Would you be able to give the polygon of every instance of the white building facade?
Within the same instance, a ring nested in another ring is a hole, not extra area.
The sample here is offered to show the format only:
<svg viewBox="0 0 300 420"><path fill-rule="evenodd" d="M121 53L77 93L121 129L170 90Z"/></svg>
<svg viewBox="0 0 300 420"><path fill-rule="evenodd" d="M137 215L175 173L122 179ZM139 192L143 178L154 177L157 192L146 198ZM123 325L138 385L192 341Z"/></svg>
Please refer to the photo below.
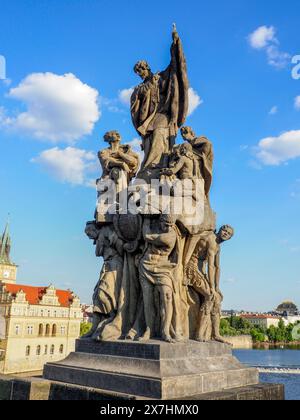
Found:
<svg viewBox="0 0 300 420"><path fill-rule="evenodd" d="M58 361L66 358L69 353L75 350L75 341L80 335L80 325L82 321L82 313L79 298L69 291L57 290L52 286L43 288L28 286L0 283L0 372L5 374L38 371L42 370L45 363L52 361Z"/></svg>

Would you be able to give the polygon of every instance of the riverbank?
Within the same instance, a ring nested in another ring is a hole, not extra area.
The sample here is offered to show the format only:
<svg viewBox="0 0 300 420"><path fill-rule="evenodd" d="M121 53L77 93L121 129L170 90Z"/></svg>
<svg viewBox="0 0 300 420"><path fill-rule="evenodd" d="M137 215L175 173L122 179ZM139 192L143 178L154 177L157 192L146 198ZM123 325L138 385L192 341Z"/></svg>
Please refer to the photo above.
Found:
<svg viewBox="0 0 300 420"><path fill-rule="evenodd" d="M288 343L284 342L280 342L276 343L270 342L257 342L253 343L253 349L256 350L300 350L300 341L297 341Z"/></svg>

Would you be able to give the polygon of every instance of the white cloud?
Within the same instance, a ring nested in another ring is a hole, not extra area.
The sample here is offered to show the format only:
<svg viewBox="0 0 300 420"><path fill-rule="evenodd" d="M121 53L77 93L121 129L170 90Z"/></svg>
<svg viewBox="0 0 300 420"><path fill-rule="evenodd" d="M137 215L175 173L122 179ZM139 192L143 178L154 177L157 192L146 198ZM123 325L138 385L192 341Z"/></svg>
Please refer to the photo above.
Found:
<svg viewBox="0 0 300 420"><path fill-rule="evenodd" d="M133 88L127 88L129 89L124 89L119 91L118 97L119 99L124 105L129 106L130 106L130 101L132 94L134 90Z"/></svg>
<svg viewBox="0 0 300 420"><path fill-rule="evenodd" d="M104 97L101 97L100 100L101 105L105 107L110 112L115 113L119 113L124 114L125 112L123 108L122 110L119 106L119 100L117 99L112 99Z"/></svg>
<svg viewBox="0 0 300 420"><path fill-rule="evenodd" d="M300 110L300 96L297 96L295 99L295 103L294 103L296 110Z"/></svg>
<svg viewBox="0 0 300 420"><path fill-rule="evenodd" d="M272 66L278 68L282 68L286 67L289 63L291 57L288 53L280 51L279 46L279 42L276 36L276 29L272 26L269 27L265 26L261 26L248 36L248 40L251 47L257 50L263 50L266 52L268 63Z"/></svg>
<svg viewBox="0 0 300 420"><path fill-rule="evenodd" d="M5 87L9 87L11 85L12 81L12 80L7 78L5 79L0 80L2 82Z"/></svg>
<svg viewBox="0 0 300 420"><path fill-rule="evenodd" d="M300 130L295 130L286 132L277 137L269 137L261 140L258 146L256 155L259 160L265 165L279 165L284 163L290 160L300 157Z"/></svg>
<svg viewBox="0 0 300 420"><path fill-rule="evenodd" d="M249 149L249 146L247 145L240 145L240 151L244 151Z"/></svg>
<svg viewBox="0 0 300 420"><path fill-rule="evenodd" d="M295 253L296 253L300 252L300 246L293 246L289 248L290 252Z"/></svg>
<svg viewBox="0 0 300 420"><path fill-rule="evenodd" d="M97 156L92 152L72 147L68 147L63 149L56 147L51 149L43 151L39 156L31 160L31 162L39 164L46 172L60 182L64 183L68 183L72 185L82 185L95 187L95 181L88 178L88 173L95 172L97 169Z"/></svg>
<svg viewBox="0 0 300 420"><path fill-rule="evenodd" d="M141 149L142 140L139 138L134 138L134 139L126 144L130 145L134 152L138 154L140 159L140 162L141 164L144 158L144 153Z"/></svg>
<svg viewBox="0 0 300 420"><path fill-rule="evenodd" d="M298 198L296 199L300 198L300 179L296 179L295 183L291 186L291 190L290 195L292 198Z"/></svg>
<svg viewBox="0 0 300 420"><path fill-rule="evenodd" d="M137 152L141 150L141 148L142 140L139 138L134 138L134 139L126 144L130 145L133 150Z"/></svg>
<svg viewBox="0 0 300 420"><path fill-rule="evenodd" d="M0 128L6 128L11 122L11 120L7 115L5 108L0 106Z"/></svg>
<svg viewBox="0 0 300 420"><path fill-rule="evenodd" d="M189 103L188 116L190 116L203 102L203 101L196 91L191 87L190 87L188 92L189 98Z"/></svg>
<svg viewBox="0 0 300 420"><path fill-rule="evenodd" d="M278 112L278 107L277 106L273 106L269 112L269 115L276 115Z"/></svg>
<svg viewBox="0 0 300 420"><path fill-rule="evenodd" d="M21 101L25 104L26 111L22 112L10 121L8 128L14 129L23 134L29 135L42 140L49 140L55 143L63 141L71 143L92 132L95 124L101 115L98 106L98 91L82 82L72 74L58 75L51 73L33 73L25 78L17 87L11 89L8 95L11 98Z"/></svg>
<svg viewBox="0 0 300 420"><path fill-rule="evenodd" d="M267 53L268 62L270 65L280 69L285 67L289 64L291 56L287 53L280 51L278 47L276 45L272 45L272 46L267 47L266 51Z"/></svg>
<svg viewBox="0 0 300 420"><path fill-rule="evenodd" d="M257 28L253 33L249 35L248 39L251 46L255 49L262 49L269 45L271 43L278 43L278 41L275 36L276 32L275 28L273 26L269 27L265 26L260 26L262 27Z"/></svg>
<svg viewBox="0 0 300 420"><path fill-rule="evenodd" d="M231 277L229 278L226 280L225 279L225 283L230 284L236 284L237 282L237 280L235 278Z"/></svg>

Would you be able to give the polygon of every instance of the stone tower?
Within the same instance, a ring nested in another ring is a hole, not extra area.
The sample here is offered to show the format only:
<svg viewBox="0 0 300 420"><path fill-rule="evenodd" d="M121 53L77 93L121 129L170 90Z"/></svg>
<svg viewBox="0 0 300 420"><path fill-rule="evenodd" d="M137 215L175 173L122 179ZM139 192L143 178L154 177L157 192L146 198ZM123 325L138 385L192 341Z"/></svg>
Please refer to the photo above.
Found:
<svg viewBox="0 0 300 420"><path fill-rule="evenodd" d="M17 271L17 265L11 262L10 254L11 248L11 239L9 229L9 223L7 223L2 238L0 235L0 282L10 284L16 283Z"/></svg>

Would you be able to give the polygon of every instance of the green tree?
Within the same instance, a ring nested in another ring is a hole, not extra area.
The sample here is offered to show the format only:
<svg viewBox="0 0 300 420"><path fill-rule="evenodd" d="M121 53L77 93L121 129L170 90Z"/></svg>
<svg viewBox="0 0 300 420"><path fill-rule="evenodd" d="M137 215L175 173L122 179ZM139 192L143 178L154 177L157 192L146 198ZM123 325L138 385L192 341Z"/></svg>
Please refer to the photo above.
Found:
<svg viewBox="0 0 300 420"><path fill-rule="evenodd" d="M220 334L223 336L234 336L238 335L238 331L235 329L231 327L229 319L225 318L226 319L221 319L220 328Z"/></svg>
<svg viewBox="0 0 300 420"><path fill-rule="evenodd" d="M269 327L267 331L267 335L269 340L270 341L274 343L277 342L277 328L273 325Z"/></svg>
<svg viewBox="0 0 300 420"><path fill-rule="evenodd" d="M250 333L254 342L264 342L266 337L265 334L260 331L259 330L258 328L255 328L251 329Z"/></svg>

